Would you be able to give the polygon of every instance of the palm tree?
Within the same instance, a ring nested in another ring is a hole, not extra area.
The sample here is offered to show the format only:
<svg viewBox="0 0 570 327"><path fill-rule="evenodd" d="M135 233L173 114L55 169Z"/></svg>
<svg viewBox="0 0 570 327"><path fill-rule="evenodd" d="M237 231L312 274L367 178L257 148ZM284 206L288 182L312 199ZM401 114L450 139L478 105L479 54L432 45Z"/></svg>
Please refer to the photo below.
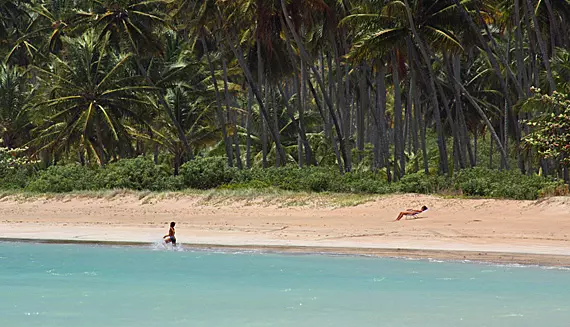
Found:
<svg viewBox="0 0 570 327"><path fill-rule="evenodd" d="M79 12L80 15L90 19L91 25L99 33L99 39L109 38L108 44L120 52L127 50L134 54L133 58L140 74L148 85L154 87L155 83L147 73L148 67L143 64L143 60L158 57L163 54L163 48L157 34L167 28L169 19L166 9L167 2L163 0L136 1L132 0L119 1L115 0L94 1L94 6L85 12ZM186 152L189 156L193 152L182 128L180 123L176 119L165 98L164 90L155 87L161 107L166 111L177 130L178 136L185 146Z"/></svg>
<svg viewBox="0 0 570 327"><path fill-rule="evenodd" d="M0 64L0 138L4 147L10 149L19 147L23 145L32 127L27 109L27 105L32 94L31 85L27 83L27 79L26 72L16 66L12 66L5 64Z"/></svg>
<svg viewBox="0 0 570 327"><path fill-rule="evenodd" d="M46 149L56 152L72 149L78 149L79 153L95 159L102 166L112 158L133 154L132 144L133 138L127 127L131 124L149 126L144 114L151 110L151 102L145 92L153 91L151 87L140 85L142 78L132 75L127 66L133 55L117 55L107 52L108 38L100 38L91 30L78 39L63 38L67 49L65 56L51 55L53 62L48 69L35 67L45 85L44 91L38 94L35 114L38 126L35 131L37 136L33 143L37 152Z"/></svg>

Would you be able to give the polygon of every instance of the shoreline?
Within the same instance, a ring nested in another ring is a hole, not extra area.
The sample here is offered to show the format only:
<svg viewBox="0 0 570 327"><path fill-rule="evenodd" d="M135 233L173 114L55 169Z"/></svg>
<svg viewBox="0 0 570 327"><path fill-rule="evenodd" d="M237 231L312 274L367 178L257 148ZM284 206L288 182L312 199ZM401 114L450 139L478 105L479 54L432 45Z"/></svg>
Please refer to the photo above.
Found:
<svg viewBox="0 0 570 327"><path fill-rule="evenodd" d="M184 246L199 249L216 249L270 251L286 253L322 253L444 260L451 260L566 267L570 267L570 197L555 197L532 201L488 199L450 199L432 195L402 194L374 197L348 205L338 195L334 198L325 194L256 195L248 198L229 196L185 194L162 195L142 194L115 194L111 197L97 197L81 195L64 195L60 197L46 197L24 198L10 195L0 199L0 241L13 241L125 245L147 245L159 240L167 232L169 221L176 221L176 236ZM400 210L419 207L426 204L430 211L414 219L394 220Z"/></svg>
<svg viewBox="0 0 570 327"><path fill-rule="evenodd" d="M570 255L563 255L536 253L484 251L440 250L401 248L369 248L347 247L299 246L291 245L236 245L189 243L184 243L184 249L204 251L226 251L230 252L243 251L253 251L263 253L318 255L336 255L359 256L382 258L425 260L440 260L446 262L454 262L488 264L513 264L525 266L553 267L558 268L570 268ZM152 246L155 242L125 241L85 240L55 239L36 239L0 238L0 243L64 244L113 246L128 247L141 247Z"/></svg>

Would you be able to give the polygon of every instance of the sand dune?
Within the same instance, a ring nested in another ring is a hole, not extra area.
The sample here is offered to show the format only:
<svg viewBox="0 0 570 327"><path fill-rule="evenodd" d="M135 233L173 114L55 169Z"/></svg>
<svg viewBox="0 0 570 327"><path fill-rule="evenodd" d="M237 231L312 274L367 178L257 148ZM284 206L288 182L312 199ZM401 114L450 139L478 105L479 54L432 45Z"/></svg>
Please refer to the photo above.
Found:
<svg viewBox="0 0 570 327"><path fill-rule="evenodd" d="M528 259L531 255L546 255L570 262L570 197L558 197L532 201L481 199L450 199L434 196L409 194L378 197L357 206L337 207L324 196L270 198L212 198L205 195L174 195L163 197L140 194L120 194L113 197L93 197L67 196L56 198L25 199L9 196L0 200L0 238L99 241L154 242L167 232L167 223L173 220L177 222L177 237L183 243L240 246L317 247L324 249L342 249L346 252L369 253L385 253L406 250L408 254L420 249L428 252L455 251L454 257L465 251L524 254ZM399 211L408 208L418 208L425 204L431 209L416 218L393 222Z"/></svg>

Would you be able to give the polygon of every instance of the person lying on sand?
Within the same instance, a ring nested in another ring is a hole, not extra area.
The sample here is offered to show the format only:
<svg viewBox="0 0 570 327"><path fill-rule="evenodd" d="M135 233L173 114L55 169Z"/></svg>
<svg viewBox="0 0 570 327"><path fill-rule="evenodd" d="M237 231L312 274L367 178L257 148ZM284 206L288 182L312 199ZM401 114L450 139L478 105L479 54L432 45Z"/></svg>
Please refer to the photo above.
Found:
<svg viewBox="0 0 570 327"><path fill-rule="evenodd" d="M428 210L428 207L424 205L420 210L410 209L405 210L407 211L400 212L398 216L395 221L399 221L404 216L414 216L427 210Z"/></svg>
<svg viewBox="0 0 570 327"><path fill-rule="evenodd" d="M172 246L176 246L175 227L176 222L172 222L171 221L169 231L167 236L166 234L163 238L165 242L166 243L170 243L170 242L174 245Z"/></svg>

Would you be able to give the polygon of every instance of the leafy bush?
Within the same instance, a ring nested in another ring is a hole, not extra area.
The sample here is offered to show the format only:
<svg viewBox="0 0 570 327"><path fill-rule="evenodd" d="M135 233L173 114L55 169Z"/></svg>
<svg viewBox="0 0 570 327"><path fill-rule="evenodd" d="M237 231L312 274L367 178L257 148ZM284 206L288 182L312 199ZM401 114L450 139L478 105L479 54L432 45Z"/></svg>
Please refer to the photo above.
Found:
<svg viewBox="0 0 570 327"><path fill-rule="evenodd" d="M123 159L108 165L100 171L99 177L103 188L108 189L120 188L124 189L157 191L181 189L181 184L179 180L172 176L167 166L163 165L155 165L153 161L147 158L142 157L138 157L133 159Z"/></svg>
<svg viewBox="0 0 570 327"><path fill-rule="evenodd" d="M555 190L563 185L562 182L554 181L547 178L535 175L528 176L514 170L510 171L501 171L478 167L461 171L456 177L454 183L455 188L463 193L464 195L527 200L537 199L540 195L549 192L549 190Z"/></svg>
<svg viewBox="0 0 570 327"><path fill-rule="evenodd" d="M16 169L10 169L0 170L0 189L6 190L11 189L21 189L25 188L28 184L30 180L34 178L34 174L33 169L27 168L20 168Z"/></svg>
<svg viewBox="0 0 570 327"><path fill-rule="evenodd" d="M347 173L342 176L336 190L335 191L339 192L362 193L366 193L381 194L390 193L393 187L385 180L384 176L380 176L371 172L365 172L361 173L353 172L351 173Z"/></svg>
<svg viewBox="0 0 570 327"><path fill-rule="evenodd" d="M28 191L45 193L50 192L58 193L75 191L78 190L91 190L100 188L100 184L98 184L98 171L99 170L76 164L69 164L71 165L55 166L51 166L45 170L40 172L38 176L29 183L26 188Z"/></svg>
<svg viewBox="0 0 570 327"><path fill-rule="evenodd" d="M206 157L187 162L180 167L180 175L183 181L185 187L200 189L208 189L213 188L230 183L236 174L236 169L227 166L226 161L223 157Z"/></svg>
<svg viewBox="0 0 570 327"><path fill-rule="evenodd" d="M395 189L401 192L408 193L417 193L426 194L437 193L445 190L449 190L451 186L451 183L449 179L443 176L435 175L427 175L423 172L414 173L406 175L395 185Z"/></svg>
<svg viewBox="0 0 570 327"><path fill-rule="evenodd" d="M28 168L8 169L0 170L0 189L23 189L38 192L68 192L72 191L122 188L136 190L166 191L186 188L207 189L222 187L228 189L250 189L275 188L292 191L382 194L401 192L431 194L436 193L461 194L468 196L519 199L536 199L543 196L568 194L568 186L559 181L534 175L530 176L524 175L517 171L501 171L483 168L475 168L462 170L453 178L420 172L406 175L399 182L387 184L385 174L366 171L358 171L342 174L334 167L306 167L301 169L294 166L276 168L241 170L228 167L224 158L220 157L202 158L182 164L179 176L173 176L167 165L156 165L148 158L139 157L134 159L124 159L110 164L103 168L90 168L77 165L53 166L38 173Z"/></svg>

